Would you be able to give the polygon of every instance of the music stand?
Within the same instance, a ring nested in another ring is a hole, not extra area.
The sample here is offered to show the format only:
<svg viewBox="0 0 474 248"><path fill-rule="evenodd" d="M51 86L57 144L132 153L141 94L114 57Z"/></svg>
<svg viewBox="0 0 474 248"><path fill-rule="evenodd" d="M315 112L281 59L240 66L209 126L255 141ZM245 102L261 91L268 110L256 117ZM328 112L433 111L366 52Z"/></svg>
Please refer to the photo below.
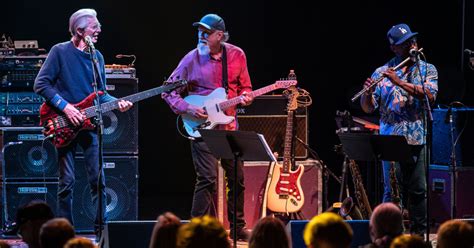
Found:
<svg viewBox="0 0 474 248"><path fill-rule="evenodd" d="M414 163L413 159L410 154L411 154L410 148L404 136L388 135L381 135L365 133L339 133L338 135L341 142L345 154L352 160L373 162L377 165L379 160L392 161L407 162ZM378 185L380 172L377 168L376 173L377 182L376 185L377 200L380 194Z"/></svg>
<svg viewBox="0 0 474 248"><path fill-rule="evenodd" d="M217 158L234 160L234 185L233 189L234 193L233 220L233 235L234 247L236 247L237 235L236 219L237 201L237 192L236 188L237 182L237 171L238 161L276 161L276 160L263 135L252 131L237 131L215 130L199 129L199 132L212 153Z"/></svg>

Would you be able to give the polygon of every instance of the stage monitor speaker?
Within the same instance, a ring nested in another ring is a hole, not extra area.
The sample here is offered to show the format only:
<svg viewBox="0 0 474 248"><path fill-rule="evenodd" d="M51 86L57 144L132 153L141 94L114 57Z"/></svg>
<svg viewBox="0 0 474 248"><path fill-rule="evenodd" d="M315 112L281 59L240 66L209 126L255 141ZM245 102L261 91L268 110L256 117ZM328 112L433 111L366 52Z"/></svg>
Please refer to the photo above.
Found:
<svg viewBox="0 0 474 248"><path fill-rule="evenodd" d="M238 112L238 117L239 129L245 131L254 131L263 134L272 151L278 152L281 158L283 154L284 142L287 120L287 114L286 110L288 101L283 95L263 95L255 98L252 104L248 106L239 106L237 110ZM308 143L308 112L307 108L298 108L295 115L296 121L294 122L296 133L295 131L295 136ZM298 159L306 159L308 153L304 146L296 140L294 140L295 150L295 157Z"/></svg>
<svg viewBox="0 0 474 248"><path fill-rule="evenodd" d="M448 166L440 165L430 165L429 180L429 202L430 206L437 206L430 209L430 222L436 227L451 218L451 177ZM456 176L455 191L456 216L453 217L465 219L470 218L474 218L474 199L472 196L472 192L474 192L474 184L472 178L474 178L474 167L458 167L455 172Z"/></svg>
<svg viewBox="0 0 474 248"><path fill-rule="evenodd" d="M369 232L369 220L349 220L345 221L350 225L353 232L353 236L350 248L355 248L360 247L369 243L371 243ZM291 238L292 246L294 248L306 248L303 238L304 229L309 221L310 220L291 220L287 225L287 229L290 234Z"/></svg>
<svg viewBox="0 0 474 248"><path fill-rule="evenodd" d="M102 243L100 247L107 248L118 248L141 247L149 247L150 242L153 229L157 221L109 221L105 227Z"/></svg>
<svg viewBox="0 0 474 248"><path fill-rule="evenodd" d="M262 215L262 206L265 195L265 190L269 167L269 162L244 162L244 174L245 194L244 211L246 224L248 228L253 228ZM322 212L322 177L318 160L307 160L297 162L304 165L304 172L301 179L301 185L305 198L305 202L301 210L301 216L307 219L312 217ZM227 229L229 225L227 217L226 192L228 192L224 178L225 177L223 169L219 166L218 175L218 197L217 202L218 218Z"/></svg>
<svg viewBox="0 0 474 248"><path fill-rule="evenodd" d="M10 180L49 179L58 179L58 174L57 151L50 140L44 140L45 136L41 133L42 128L25 128L3 128L1 134L1 147L3 151L2 171L4 180Z"/></svg>
<svg viewBox="0 0 474 248"><path fill-rule="evenodd" d="M57 198L58 182L3 182L4 191L3 200L2 205L3 203L3 224L14 222L16 219L17 210L21 207L26 205L34 200L38 200L45 201L52 209L54 214L56 211L57 203Z"/></svg>
<svg viewBox="0 0 474 248"><path fill-rule="evenodd" d="M103 143L103 150L104 154L138 154L138 104L134 104L134 106L129 110L125 112L121 112L117 109L112 111L106 112L103 115L104 128ZM117 98L119 98L134 94L138 92L138 79L134 78L107 78L107 90L109 94Z"/></svg>
<svg viewBox="0 0 474 248"><path fill-rule="evenodd" d="M134 156L118 156L112 157L104 156L104 170L106 185L107 204L106 209L108 221L119 220L136 220L138 216L138 157ZM92 232L97 207L93 205L90 192L90 187L87 178L87 174L84 163L84 158L76 158L75 164L76 180L74 189L73 210L73 214L75 230L79 232Z"/></svg>
<svg viewBox="0 0 474 248"><path fill-rule="evenodd" d="M468 108L464 109L452 109L452 113L454 132L454 141L460 136L456 146L456 161L458 166L474 166L474 108ZM433 131L432 148L432 163L439 165L447 165L451 164L452 143L451 136L451 126L449 122L449 118L447 109L433 109L433 122L432 127Z"/></svg>

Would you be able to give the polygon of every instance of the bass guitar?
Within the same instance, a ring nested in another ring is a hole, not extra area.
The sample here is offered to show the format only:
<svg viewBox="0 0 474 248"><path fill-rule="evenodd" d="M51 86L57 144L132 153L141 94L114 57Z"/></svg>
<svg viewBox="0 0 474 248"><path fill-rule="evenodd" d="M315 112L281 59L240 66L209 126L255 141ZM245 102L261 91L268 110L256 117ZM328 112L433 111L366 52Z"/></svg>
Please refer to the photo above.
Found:
<svg viewBox="0 0 474 248"><path fill-rule="evenodd" d="M287 213L293 213L299 211L302 207L304 203L304 196L300 181L304 171L304 166L299 164L294 171L291 168L292 162L294 131L294 113L298 106L297 99L299 95L298 89L292 85L288 90L289 92L287 109L288 113L284 144L283 163L275 163L272 167L274 168L268 190L267 191L267 208L274 212Z"/></svg>
<svg viewBox="0 0 474 248"><path fill-rule="evenodd" d="M224 111L229 108L238 105L241 101L241 95L228 100L227 99L226 93L224 88L217 88L208 95L207 96L195 95L189 95L183 99L188 103L203 108L206 112L208 116L207 119L196 118L192 115L186 113L181 115L186 132L193 137L202 137L197 129L212 129L216 126L222 124L228 124L234 121L235 117L225 115ZM296 80L280 80L270 85L251 92L250 91L249 96L254 97L264 94L277 89L290 87L290 86L298 84Z"/></svg>
<svg viewBox="0 0 474 248"><path fill-rule="evenodd" d="M94 107L94 101L96 97L95 93L91 93L90 95L80 102L73 105L85 115L85 120L80 125L76 126L72 123L69 120L64 113L46 103L43 103L40 108L40 124L44 127L43 132L46 137L53 137L53 144L58 148L67 146L77 135L80 130L92 130L96 128L96 125L93 119L98 114L96 105ZM165 85L127 96L113 101L102 103L101 106L102 113L118 109L118 101L123 100L132 102L137 102L186 85L188 81L182 80L174 82L166 82ZM99 92L99 95L103 95L103 92Z"/></svg>

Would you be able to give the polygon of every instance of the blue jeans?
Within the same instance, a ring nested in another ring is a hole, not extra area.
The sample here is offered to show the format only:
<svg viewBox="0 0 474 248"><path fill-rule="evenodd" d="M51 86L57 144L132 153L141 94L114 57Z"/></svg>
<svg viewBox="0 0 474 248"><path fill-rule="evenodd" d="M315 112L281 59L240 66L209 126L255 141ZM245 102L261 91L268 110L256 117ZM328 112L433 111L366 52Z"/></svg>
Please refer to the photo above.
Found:
<svg viewBox="0 0 474 248"><path fill-rule="evenodd" d="M424 233L426 229L426 189L427 191L425 173L425 153L426 147L422 145L414 145L409 147L411 148L411 153L414 163L395 163L396 175L399 188L400 196L403 206L407 207L409 213L411 225L411 232L419 234ZM383 161L384 192L383 197L383 202L391 202L390 170L390 161Z"/></svg>
<svg viewBox="0 0 474 248"><path fill-rule="evenodd" d="M196 175L196 180L191 215L193 217L205 215L216 215L216 203L214 202L216 198L217 174L217 170L218 160L213 156L205 142L198 140L200 141L191 141L191 149ZM234 189L234 161L221 159L221 165L225 172L225 176L227 180L227 186L229 190L227 196L227 211L228 219L232 229L234 227L233 218ZM244 212L244 185L243 164L239 161L237 171L237 206L236 225L237 229L245 227Z"/></svg>
<svg viewBox="0 0 474 248"><path fill-rule="evenodd" d="M76 152L77 145L81 146L84 152L85 165L89 184L91 191L92 204L94 205L97 210L98 191L99 159L99 154L98 139L96 131L80 131L77 137L67 147L59 148L58 151L59 175L58 198L58 216L66 218L74 225L73 214L72 216L73 197L73 193L75 181L75 166L74 159ZM103 171L101 179L102 190L102 214L103 224L106 220L106 206L105 181ZM95 222L96 228L99 220L99 211L97 211Z"/></svg>

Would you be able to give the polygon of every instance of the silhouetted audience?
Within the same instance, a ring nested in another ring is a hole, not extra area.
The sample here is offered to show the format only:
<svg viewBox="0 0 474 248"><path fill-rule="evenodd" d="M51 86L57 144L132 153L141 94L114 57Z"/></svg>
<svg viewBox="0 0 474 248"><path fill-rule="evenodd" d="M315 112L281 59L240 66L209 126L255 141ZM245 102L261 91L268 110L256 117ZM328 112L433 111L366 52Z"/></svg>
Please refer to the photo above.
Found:
<svg viewBox="0 0 474 248"><path fill-rule="evenodd" d="M4 240L0 240L0 248L11 248L10 244Z"/></svg>
<svg viewBox="0 0 474 248"><path fill-rule="evenodd" d="M418 235L414 235L404 234L395 238L392 242L390 246L390 248L427 248L431 247Z"/></svg>
<svg viewBox="0 0 474 248"><path fill-rule="evenodd" d="M289 242L289 238L284 226L284 224L280 219L268 216L259 220L252 231L249 241L249 248L286 248L290 247Z"/></svg>
<svg viewBox="0 0 474 248"><path fill-rule="evenodd" d="M402 234L404 230L403 223L403 219L402 212L399 207L392 203L386 202L387 203L382 203L375 208L370 218L369 229L371 240L373 242L362 247L367 248L386 248L390 247L390 244L394 238Z"/></svg>
<svg viewBox="0 0 474 248"><path fill-rule="evenodd" d="M178 230L181 225L181 220L171 212L167 212L157 217L157 222L154 227L151 238L150 243L150 248L176 248L176 243Z"/></svg>
<svg viewBox="0 0 474 248"><path fill-rule="evenodd" d="M326 212L312 218L310 222L306 226L304 230L304 240L307 247L312 248L326 247L327 248L349 248L352 241L353 232L350 226L338 215L334 213L330 212Z"/></svg>
<svg viewBox="0 0 474 248"><path fill-rule="evenodd" d="M222 224L215 218L206 214L205 216L197 217L192 218L190 222L183 225L179 228L177 238L177 248L200 248L204 247L209 248L229 248L230 246L228 235Z"/></svg>
<svg viewBox="0 0 474 248"><path fill-rule="evenodd" d="M29 248L40 248L39 235L41 226L46 222L55 217L49 205L43 201L33 201L18 209L17 213L16 220L18 231L18 235L21 237L23 242L27 244Z"/></svg>
<svg viewBox="0 0 474 248"><path fill-rule="evenodd" d="M474 247L474 229L472 225L466 222L459 220L448 220L442 224L438 230L437 235L438 233L437 240L437 248L448 248L452 247L461 248L470 248Z"/></svg>
<svg viewBox="0 0 474 248"><path fill-rule="evenodd" d="M89 239L81 237L74 237L76 238L69 239L65 245L64 244L64 248L97 248L97 246Z"/></svg>
<svg viewBox="0 0 474 248"><path fill-rule="evenodd" d="M73 227L70 223L66 218L55 218L50 220L43 224L40 230L40 247L45 248L63 248L67 241L75 237L75 231Z"/></svg>

